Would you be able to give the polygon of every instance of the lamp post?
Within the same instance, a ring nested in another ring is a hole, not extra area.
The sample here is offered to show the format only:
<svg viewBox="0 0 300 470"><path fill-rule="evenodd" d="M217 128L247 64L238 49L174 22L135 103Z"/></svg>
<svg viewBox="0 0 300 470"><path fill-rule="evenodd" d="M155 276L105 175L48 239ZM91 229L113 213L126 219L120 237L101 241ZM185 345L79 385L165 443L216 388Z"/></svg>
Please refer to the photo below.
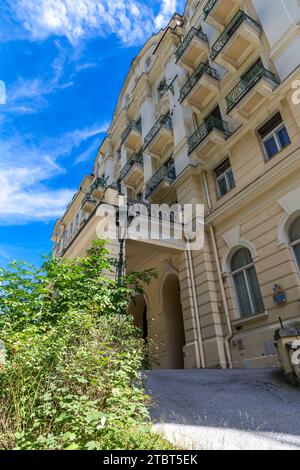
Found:
<svg viewBox="0 0 300 470"><path fill-rule="evenodd" d="M120 287L122 283L122 279L125 273L125 269L124 250L124 244L125 240L123 239L119 239L120 248L119 255L118 263L117 268L117 281L118 287Z"/></svg>
<svg viewBox="0 0 300 470"><path fill-rule="evenodd" d="M116 216L116 224L120 249L119 250L119 255L117 264L116 277L118 287L120 287L122 283L122 279L125 273L125 266L126 266L124 249L125 243L126 232L127 212L127 206L123 205L118 208Z"/></svg>

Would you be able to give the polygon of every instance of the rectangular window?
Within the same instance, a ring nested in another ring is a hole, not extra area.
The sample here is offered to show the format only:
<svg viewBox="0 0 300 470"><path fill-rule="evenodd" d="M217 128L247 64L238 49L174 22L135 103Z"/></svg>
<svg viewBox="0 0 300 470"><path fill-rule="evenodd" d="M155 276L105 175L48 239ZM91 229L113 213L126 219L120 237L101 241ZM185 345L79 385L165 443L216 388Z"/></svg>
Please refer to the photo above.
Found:
<svg viewBox="0 0 300 470"><path fill-rule="evenodd" d="M163 95L164 95L167 90L167 83L165 78L163 78L161 82L159 84L157 90L158 95L158 99L161 99Z"/></svg>
<svg viewBox="0 0 300 470"><path fill-rule="evenodd" d="M230 191L235 188L235 181L229 158L226 161L222 163L219 167L215 169L215 175L217 183L217 188L219 197L222 197Z"/></svg>
<svg viewBox="0 0 300 470"><path fill-rule="evenodd" d="M284 123L280 113L277 113L276 115L261 128L260 128L258 132L262 140L264 148L265 154L268 160L272 159L274 156L291 143L291 141Z"/></svg>

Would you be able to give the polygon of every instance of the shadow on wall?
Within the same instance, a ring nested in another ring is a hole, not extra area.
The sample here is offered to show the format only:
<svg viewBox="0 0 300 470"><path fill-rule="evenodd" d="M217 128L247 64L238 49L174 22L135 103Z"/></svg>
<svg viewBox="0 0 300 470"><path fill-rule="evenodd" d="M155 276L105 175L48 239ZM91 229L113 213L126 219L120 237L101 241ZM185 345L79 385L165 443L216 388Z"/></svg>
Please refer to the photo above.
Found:
<svg viewBox="0 0 300 470"><path fill-rule="evenodd" d="M134 320L134 325L141 330L143 338L145 341L148 337L148 330L147 309L147 305L145 300L143 296L141 295L137 295L131 303L129 307L129 314L133 316Z"/></svg>
<svg viewBox="0 0 300 470"><path fill-rule="evenodd" d="M167 367L170 369L184 369L184 362L183 349L185 345L185 338L183 317L180 294L180 286L179 281L176 275L170 274L166 279L163 286L163 309L165 321L166 348L167 350Z"/></svg>

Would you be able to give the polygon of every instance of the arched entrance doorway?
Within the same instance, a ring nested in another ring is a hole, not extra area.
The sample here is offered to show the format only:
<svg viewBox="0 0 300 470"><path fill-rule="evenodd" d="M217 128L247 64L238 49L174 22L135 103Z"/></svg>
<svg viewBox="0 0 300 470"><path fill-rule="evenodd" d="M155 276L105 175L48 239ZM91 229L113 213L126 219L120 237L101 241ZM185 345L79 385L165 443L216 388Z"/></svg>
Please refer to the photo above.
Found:
<svg viewBox="0 0 300 470"><path fill-rule="evenodd" d="M147 305L145 300L143 296L139 295L134 298L130 304L129 309L129 314L133 315L134 321L134 325L141 330L142 335L145 340L148 338L148 332L147 309Z"/></svg>
<svg viewBox="0 0 300 470"><path fill-rule="evenodd" d="M185 340L184 325L182 311L179 280L176 275L170 274L165 281L163 287L163 305L165 321L166 335L167 361L167 367L171 369L184 369L184 364L183 348L185 345Z"/></svg>

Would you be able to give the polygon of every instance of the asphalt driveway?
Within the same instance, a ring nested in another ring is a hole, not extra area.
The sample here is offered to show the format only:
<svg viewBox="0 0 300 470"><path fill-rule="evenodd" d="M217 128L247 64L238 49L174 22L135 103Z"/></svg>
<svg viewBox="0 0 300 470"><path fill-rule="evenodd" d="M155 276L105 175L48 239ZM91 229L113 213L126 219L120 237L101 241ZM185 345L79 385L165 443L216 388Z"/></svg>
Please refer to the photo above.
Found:
<svg viewBox="0 0 300 470"><path fill-rule="evenodd" d="M155 423L155 429L162 433L172 442L181 447L192 450L199 449L209 450L224 449L262 449L266 450L285 449L300 450L300 388L294 387L286 383L279 370L246 369L242 370L195 370L185 371L161 370L148 372L147 387L153 398L153 405L151 409L152 417Z"/></svg>

